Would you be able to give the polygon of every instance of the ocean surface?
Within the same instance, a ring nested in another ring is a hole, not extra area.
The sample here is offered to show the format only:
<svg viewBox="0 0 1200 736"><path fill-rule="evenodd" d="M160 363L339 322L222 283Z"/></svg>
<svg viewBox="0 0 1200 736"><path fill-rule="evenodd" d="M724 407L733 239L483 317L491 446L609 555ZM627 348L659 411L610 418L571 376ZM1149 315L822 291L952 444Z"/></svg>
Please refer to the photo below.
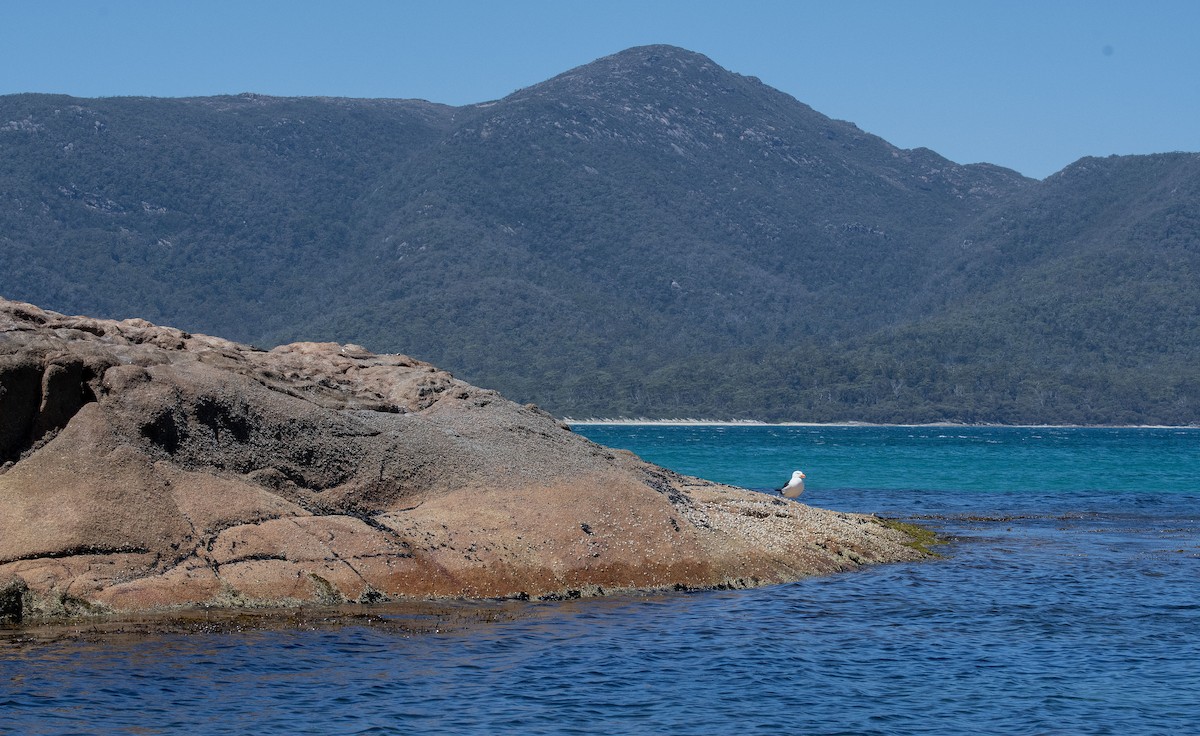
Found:
<svg viewBox="0 0 1200 736"><path fill-rule="evenodd" d="M1200 734L1200 429L1113 429L897 427L577 426L579 433L679 471L750 488L778 487L799 467L809 476L804 501L814 505L917 520L952 538L939 560L882 566L770 588L558 602L464 604L427 618L423 628L386 609L372 622L260 629L128 634L88 634L54 639L0 631L0 733L7 734L745 734Z"/></svg>

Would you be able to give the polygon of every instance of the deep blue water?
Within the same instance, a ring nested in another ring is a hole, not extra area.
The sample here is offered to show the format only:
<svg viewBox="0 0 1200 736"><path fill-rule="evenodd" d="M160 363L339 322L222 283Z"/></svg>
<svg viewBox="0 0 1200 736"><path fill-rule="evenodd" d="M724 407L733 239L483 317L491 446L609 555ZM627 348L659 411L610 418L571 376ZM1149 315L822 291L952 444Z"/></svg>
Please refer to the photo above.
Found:
<svg viewBox="0 0 1200 736"><path fill-rule="evenodd" d="M586 426L576 431L681 471L748 487L775 487L797 467L808 474L806 503L918 519L955 538L937 561L872 567L862 571L755 590L544 603L489 603L461 607L467 616L493 619L420 634L378 624L226 633L90 637L35 643L0 636L0 734L298 733L431 734L553 733L1036 734L1184 734L1200 732L1200 430L847 427L714 427Z"/></svg>

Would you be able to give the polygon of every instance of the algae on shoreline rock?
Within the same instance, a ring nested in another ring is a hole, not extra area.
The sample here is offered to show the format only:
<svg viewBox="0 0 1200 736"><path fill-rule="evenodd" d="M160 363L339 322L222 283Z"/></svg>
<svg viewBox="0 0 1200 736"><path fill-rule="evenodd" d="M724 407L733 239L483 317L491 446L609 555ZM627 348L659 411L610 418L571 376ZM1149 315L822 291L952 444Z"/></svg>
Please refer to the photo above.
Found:
<svg viewBox="0 0 1200 736"><path fill-rule="evenodd" d="M904 545L910 547L926 556L941 557L941 555L928 548L935 546L945 545L949 542L929 529L920 525L901 521L890 518L879 518L880 523L887 527L898 531L908 536L911 540Z"/></svg>

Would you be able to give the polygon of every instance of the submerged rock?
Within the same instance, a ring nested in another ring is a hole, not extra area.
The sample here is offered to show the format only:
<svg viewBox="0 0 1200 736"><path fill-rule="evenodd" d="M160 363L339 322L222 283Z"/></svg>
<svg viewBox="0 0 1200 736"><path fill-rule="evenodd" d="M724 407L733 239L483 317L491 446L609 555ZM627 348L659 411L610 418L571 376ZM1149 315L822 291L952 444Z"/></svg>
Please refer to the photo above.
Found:
<svg viewBox="0 0 1200 736"><path fill-rule="evenodd" d="M760 586L877 562L919 558L907 535L866 516L833 512L679 475L582 438L538 408L516 404L403 355L377 355L352 344L296 343L268 351L136 320L114 321L64 316L26 304L0 300L0 615L6 619L170 607L323 604L419 597L573 597L621 590Z"/></svg>

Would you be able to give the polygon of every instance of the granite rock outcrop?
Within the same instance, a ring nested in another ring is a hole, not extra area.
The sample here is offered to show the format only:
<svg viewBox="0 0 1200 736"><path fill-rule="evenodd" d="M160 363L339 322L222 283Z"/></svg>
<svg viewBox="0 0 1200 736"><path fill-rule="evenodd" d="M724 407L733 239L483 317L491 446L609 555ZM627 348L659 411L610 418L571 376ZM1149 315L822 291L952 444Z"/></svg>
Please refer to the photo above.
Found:
<svg viewBox="0 0 1200 736"><path fill-rule="evenodd" d="M879 562L919 558L907 535L868 516L834 512L680 475L580 437L549 414L458 380L432 365L400 355L377 355L355 345L297 343L266 350L135 320L116 321L66 316L27 304L0 300L0 583L6 620L179 607L322 604L436 597L575 597L621 590L762 585Z"/></svg>

